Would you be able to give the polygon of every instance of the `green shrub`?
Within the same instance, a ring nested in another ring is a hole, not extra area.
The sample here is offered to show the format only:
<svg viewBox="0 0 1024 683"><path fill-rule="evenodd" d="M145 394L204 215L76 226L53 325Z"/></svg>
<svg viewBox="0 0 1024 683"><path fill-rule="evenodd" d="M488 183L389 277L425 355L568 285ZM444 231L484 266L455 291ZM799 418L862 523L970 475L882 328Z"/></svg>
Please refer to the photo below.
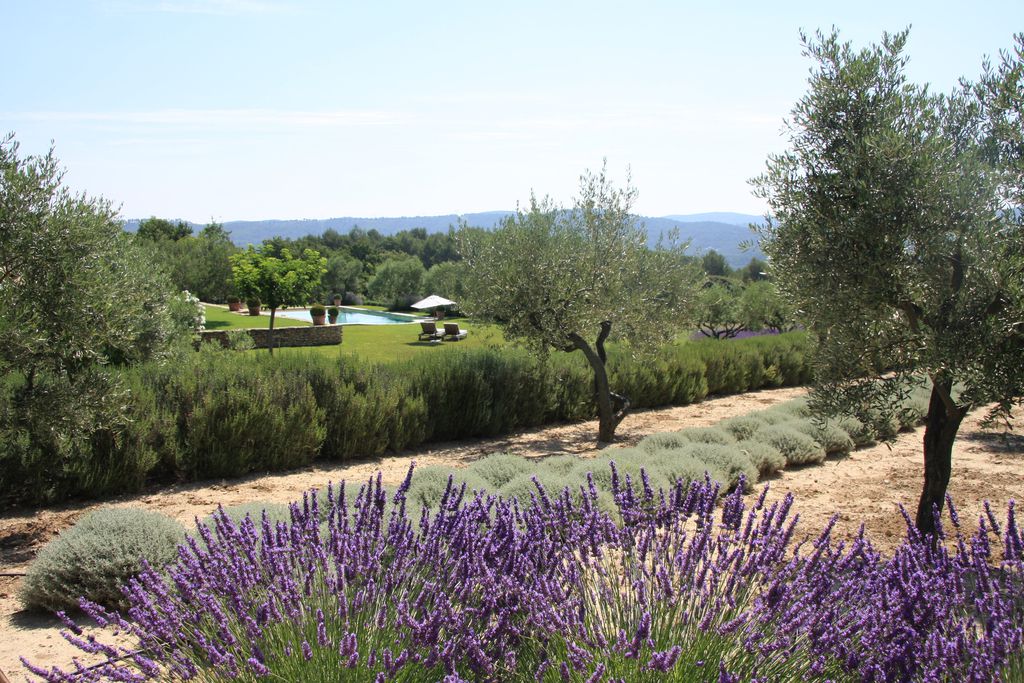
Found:
<svg viewBox="0 0 1024 683"><path fill-rule="evenodd" d="M467 469L482 479L490 490L495 491L499 489L517 476L535 471L537 464L536 460L529 460L513 454L504 453L490 455L472 463Z"/></svg>
<svg viewBox="0 0 1024 683"><path fill-rule="evenodd" d="M712 443L694 443L683 449L682 453L705 465L705 469L711 472L717 472L724 476L722 482L726 489L731 490L737 486L741 475L746 478L747 489L758 481L758 469L748 454L742 450L738 449L735 444L727 445Z"/></svg>
<svg viewBox="0 0 1024 683"><path fill-rule="evenodd" d="M728 431L717 426L699 427L682 429L679 433L685 439L693 443L701 443L723 445L728 445L736 443L736 438Z"/></svg>
<svg viewBox="0 0 1024 683"><path fill-rule="evenodd" d="M642 450L649 453L654 453L674 449L680 449L692 442L682 431L675 431L671 432L662 432L649 435L640 441L637 447Z"/></svg>
<svg viewBox="0 0 1024 683"><path fill-rule="evenodd" d="M753 465L757 468L759 479L773 474L783 469L786 464L786 458L779 449L766 442L755 439L739 440L734 447L745 453Z"/></svg>
<svg viewBox="0 0 1024 683"><path fill-rule="evenodd" d="M567 477L551 471L539 471L534 474L520 474L502 486L499 492L502 497L510 499L515 497L522 504L529 502L531 495L540 496L533 478L544 488L546 494L552 498L561 495L565 488L569 488L570 492L577 493L580 485L584 480L578 477Z"/></svg>
<svg viewBox="0 0 1024 683"><path fill-rule="evenodd" d="M760 418L758 413L745 415L729 418L718 423L716 426L728 432L737 440L745 440L749 439L759 430L768 425L768 422Z"/></svg>
<svg viewBox="0 0 1024 683"><path fill-rule="evenodd" d="M309 310L311 316L317 316L317 317L326 315L327 310L326 307L320 304L317 304L310 307Z"/></svg>
<svg viewBox="0 0 1024 683"><path fill-rule="evenodd" d="M457 491L464 483L466 487L466 494L470 495L473 491L490 491L487 482L470 469L454 469L443 466L429 466L421 469L417 468L415 472L407 495L407 499L414 509L418 507L425 507L432 508L439 503L447 487L450 476Z"/></svg>
<svg viewBox="0 0 1024 683"><path fill-rule="evenodd" d="M851 438L855 444L855 448L863 448L871 446L877 443L875 432L871 427L853 416L844 416L835 420L835 424L845 431Z"/></svg>
<svg viewBox="0 0 1024 683"><path fill-rule="evenodd" d="M681 481L683 486L688 486L690 482L703 480L706 473L710 475L713 480L720 482L724 487L728 483L728 474L721 470L716 463L709 463L699 460L692 451L680 449L651 450L650 471L666 486L671 486Z"/></svg>
<svg viewBox="0 0 1024 683"><path fill-rule="evenodd" d="M779 450L785 458L787 466L817 463L823 462L826 456L825 449L811 437L795 429L784 424L777 424L765 428L755 434L753 438L766 443Z"/></svg>
<svg viewBox="0 0 1024 683"><path fill-rule="evenodd" d="M837 424L833 422L811 421L812 429L809 435L816 441L823 446L827 454L832 456L849 454L856 446L851 436Z"/></svg>
<svg viewBox="0 0 1024 683"><path fill-rule="evenodd" d="M44 547L30 567L24 579L19 596L22 606L27 609L62 610L77 607L79 596L109 607L124 607L127 603L118 587L138 572L142 557L158 568L176 559L176 546L185 539L184 528L171 518L156 512L135 509L105 508L87 514Z"/></svg>
<svg viewBox="0 0 1024 683"><path fill-rule="evenodd" d="M584 474L588 469L588 463L591 461L571 455L564 454L535 459L531 461L535 471L543 471L552 472L559 475L565 475L582 470Z"/></svg>

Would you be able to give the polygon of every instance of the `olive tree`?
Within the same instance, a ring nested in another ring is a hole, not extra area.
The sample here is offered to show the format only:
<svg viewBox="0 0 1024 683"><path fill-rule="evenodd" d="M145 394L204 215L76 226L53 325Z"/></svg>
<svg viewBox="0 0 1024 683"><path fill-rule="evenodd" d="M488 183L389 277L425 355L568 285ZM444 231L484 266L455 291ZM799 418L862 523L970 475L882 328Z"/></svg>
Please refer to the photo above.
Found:
<svg viewBox="0 0 1024 683"><path fill-rule="evenodd" d="M44 499L66 483L65 475L74 471L90 439L104 434L114 439L126 423L126 386L112 367L165 357L177 335L168 308L172 287L159 268L152 268L134 238L124 233L116 210L107 200L72 194L62 183L63 173L51 149L45 156L22 157L12 134L0 139L0 476L7 480L0 491L26 490L25 498Z"/></svg>
<svg viewBox="0 0 1024 683"><path fill-rule="evenodd" d="M268 350L273 355L273 332L277 308L287 305L301 305L306 303L326 270L326 259L315 250L305 249L301 258L294 258L288 248L281 249L279 257L266 255L250 245L245 251L238 252L230 257L232 267L234 287L241 294L247 297L257 297L271 310L268 335Z"/></svg>
<svg viewBox="0 0 1024 683"><path fill-rule="evenodd" d="M492 232L460 230L460 246L467 269L462 309L469 314L494 319L503 324L506 336L543 352L551 349L583 353L593 371L600 441L609 442L629 408L629 399L613 391L608 381L606 341L620 339L639 350L671 339L691 324L692 299L699 286L700 270L684 261L681 247L648 249L646 231L631 212L637 191L627 184L624 190L612 186L603 167L599 174L585 173L581 179L579 195L571 209L561 211L551 200L531 198L529 209L509 216Z"/></svg>
<svg viewBox="0 0 1024 683"><path fill-rule="evenodd" d="M942 508L951 472L952 447L963 417L975 406L997 401L994 417L1007 413L1024 390L1024 336L1019 214L1005 205L1006 166L990 161L984 108L969 86L943 97L906 80L905 33L884 36L880 44L856 51L835 34L803 37L806 54L815 61L806 95L796 103L789 123L789 151L769 158L766 172L752 182L767 201L771 217L760 229L763 249L770 258L773 277L796 305L817 342L815 405L827 412L854 412L864 419L891 416L914 383L927 382L932 390L923 443L924 483L915 521L923 532L934 531L933 510Z"/></svg>

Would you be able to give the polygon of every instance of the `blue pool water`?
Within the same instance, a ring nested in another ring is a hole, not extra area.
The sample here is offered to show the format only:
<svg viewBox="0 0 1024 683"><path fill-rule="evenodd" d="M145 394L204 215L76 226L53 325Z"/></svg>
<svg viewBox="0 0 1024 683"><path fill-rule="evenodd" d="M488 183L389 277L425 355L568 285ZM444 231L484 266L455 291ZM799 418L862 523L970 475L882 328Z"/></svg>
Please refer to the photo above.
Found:
<svg viewBox="0 0 1024 683"><path fill-rule="evenodd" d="M416 318L404 315L372 311L341 308L339 311L338 324L363 324L376 325L399 324L415 322ZM279 310L276 315L279 316L309 322L313 322L308 309L291 309L289 310Z"/></svg>

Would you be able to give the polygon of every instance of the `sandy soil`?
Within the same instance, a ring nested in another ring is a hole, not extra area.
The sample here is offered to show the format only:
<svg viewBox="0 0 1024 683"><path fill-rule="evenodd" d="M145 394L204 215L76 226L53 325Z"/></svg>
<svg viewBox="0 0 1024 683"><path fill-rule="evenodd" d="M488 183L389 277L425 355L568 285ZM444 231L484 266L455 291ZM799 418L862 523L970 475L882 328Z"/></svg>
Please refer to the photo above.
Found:
<svg viewBox="0 0 1024 683"><path fill-rule="evenodd" d="M137 495L105 501L18 512L0 516L0 669L20 681L22 669L17 656L24 655L39 665L65 665L79 653L59 636L59 623L55 618L21 612L16 598L19 577L1 575L23 573L41 546L87 511L109 505L159 510L189 526L195 518L210 514L217 506L253 502L290 502L312 487L322 487L329 481L361 481L381 470L385 483L398 484L414 459L419 465L446 464L457 468L491 453L509 452L533 458L567 452L586 457L596 454L596 421L521 432L504 438L436 444L384 458L362 460L346 465L317 465L287 474L254 476L225 482L170 486ZM896 507L901 501L913 511L921 485L921 432L902 433L891 447L880 445L819 465L785 472L770 482L773 498L791 490L796 496L795 510L801 514L800 529L811 535L838 513L837 534L854 534L862 522L878 547L889 550L902 540L905 527ZM1016 435L1006 439L980 429L981 410L965 419L954 453L954 469L950 492L958 504L962 520L974 527L983 500L990 500L997 511L1004 510L1007 500L1024 495L1024 438L1020 434L1024 419L1017 420ZM783 389L716 398L692 406L640 412L631 415L619 428L620 439L611 448L632 445L651 433L677 430L685 427L710 425L730 416L752 412L803 394L803 389Z"/></svg>

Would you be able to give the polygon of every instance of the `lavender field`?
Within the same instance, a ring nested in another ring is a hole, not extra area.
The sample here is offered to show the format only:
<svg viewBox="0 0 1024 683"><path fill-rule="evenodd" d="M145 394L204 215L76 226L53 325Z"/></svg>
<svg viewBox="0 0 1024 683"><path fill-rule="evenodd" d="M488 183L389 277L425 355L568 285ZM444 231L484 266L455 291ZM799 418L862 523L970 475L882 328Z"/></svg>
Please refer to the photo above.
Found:
<svg viewBox="0 0 1024 683"><path fill-rule="evenodd" d="M126 588L131 605L123 616L88 602L82 607L99 624L134 635L138 647L109 647L92 638L75 639L79 628L69 620L67 636L87 652L102 654L108 663L76 671L32 669L42 681L228 680L352 681L730 681L857 680L870 681L1021 680L1024 603L1024 542L1012 503L1001 520L989 509L974 537L964 538L951 500L938 544L920 536L908 516L906 542L884 558L863 534L849 542L831 539L831 524L807 540L791 512L792 496L768 505L765 493L745 501L740 488L724 497L710 480L655 492L646 479L621 478L612 465L616 512L600 510L592 476L575 491L536 491L528 501L507 500L450 486L437 509L412 510L405 497L414 473L391 495L375 477L354 491L347 484L309 493L291 507L291 523L244 517L238 524L222 512L211 528L200 526L168 568L149 567Z"/></svg>

